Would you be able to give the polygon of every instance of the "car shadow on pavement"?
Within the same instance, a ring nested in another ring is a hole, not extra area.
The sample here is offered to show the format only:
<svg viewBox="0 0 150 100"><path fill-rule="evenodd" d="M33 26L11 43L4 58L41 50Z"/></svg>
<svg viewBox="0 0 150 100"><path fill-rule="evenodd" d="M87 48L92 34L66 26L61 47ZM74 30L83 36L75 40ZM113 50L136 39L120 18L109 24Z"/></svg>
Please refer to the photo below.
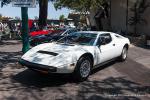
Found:
<svg viewBox="0 0 150 100"><path fill-rule="evenodd" d="M24 71L17 74L18 75L13 76L13 79L27 86L32 86L41 88L46 87L50 87L62 85L68 83L75 83L80 84L80 82L77 82L75 79L74 81L71 75L73 74L45 74L45 75L28 69ZM92 70L91 74L94 74L101 70L102 70L110 66L116 62L114 61L112 62L111 62L107 64L97 68L93 70Z"/></svg>
<svg viewBox="0 0 150 100"><path fill-rule="evenodd" d="M19 73L16 75L12 77L14 81L15 79L18 83L19 82L28 87L36 87L38 88L51 87L59 86L70 82L73 82L68 74L44 74L46 75L36 72L35 72L31 70L28 69L24 71L20 73Z"/></svg>

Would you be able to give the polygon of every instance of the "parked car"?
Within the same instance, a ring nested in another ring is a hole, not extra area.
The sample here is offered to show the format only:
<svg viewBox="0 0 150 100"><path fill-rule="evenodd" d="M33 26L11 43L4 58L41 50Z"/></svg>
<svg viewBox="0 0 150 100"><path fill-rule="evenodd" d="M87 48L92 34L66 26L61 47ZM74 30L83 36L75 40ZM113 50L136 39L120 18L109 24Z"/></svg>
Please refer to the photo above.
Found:
<svg viewBox="0 0 150 100"><path fill-rule="evenodd" d="M129 39L117 34L110 32L102 32L88 31L84 31L82 32L74 32L67 36L62 38L56 42L50 43L41 44L37 46L33 47L33 48L23 55L20 61L20 64L27 67L32 70L44 73L73 73L74 78L80 81L86 80L90 74L92 69L96 68L103 64L112 60L113 59L117 58L122 61L125 61L127 57L127 52L130 44Z"/></svg>
<svg viewBox="0 0 150 100"><path fill-rule="evenodd" d="M73 32L77 32L78 30L74 28L60 28L56 30L55 30L52 32L48 34L38 35L30 38L30 45L33 46L39 45L39 44L48 42L52 41L56 41L61 38L67 35L68 35Z"/></svg>
<svg viewBox="0 0 150 100"><path fill-rule="evenodd" d="M49 34L53 32L53 30L49 30L45 29L46 30L39 30L31 32L30 32L29 36L31 37L35 37L36 36Z"/></svg>

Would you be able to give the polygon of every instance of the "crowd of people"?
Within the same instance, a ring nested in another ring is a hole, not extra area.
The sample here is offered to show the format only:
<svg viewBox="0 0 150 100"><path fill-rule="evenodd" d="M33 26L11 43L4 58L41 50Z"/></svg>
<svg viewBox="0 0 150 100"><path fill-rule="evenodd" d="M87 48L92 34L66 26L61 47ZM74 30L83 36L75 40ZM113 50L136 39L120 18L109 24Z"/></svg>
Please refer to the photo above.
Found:
<svg viewBox="0 0 150 100"><path fill-rule="evenodd" d="M19 22L13 22L10 21L6 22L0 22L0 38L5 36L9 36L9 38L16 37L16 36L19 37L17 36L21 37L21 23ZM36 27L31 27L32 29L31 28L32 31L37 29L34 28ZM33 26L34 26L34 25L33 24Z"/></svg>
<svg viewBox="0 0 150 100"><path fill-rule="evenodd" d="M6 32L7 29L9 28L7 23L4 23L0 22L0 33L3 34L1 33Z"/></svg>
<svg viewBox="0 0 150 100"><path fill-rule="evenodd" d="M21 27L20 23L13 23L9 22L5 23L7 22L4 23L0 22L0 34L1 36L4 35L10 34L15 32L16 33L20 32L21 28Z"/></svg>
<svg viewBox="0 0 150 100"><path fill-rule="evenodd" d="M0 39L1 41L1 37L5 37L6 36L10 38L16 37L20 37L21 39L21 23L19 22L13 22L10 21L6 22L0 22ZM69 28L67 27L77 28L79 30L89 30L87 26L85 25L78 25L77 27L73 26L73 27L69 25L61 24L63 25L51 25L47 24L47 26L43 29L49 30L47 29L51 30L59 28ZM33 32L34 31L39 30L38 24L36 22L32 21L29 20L29 32Z"/></svg>

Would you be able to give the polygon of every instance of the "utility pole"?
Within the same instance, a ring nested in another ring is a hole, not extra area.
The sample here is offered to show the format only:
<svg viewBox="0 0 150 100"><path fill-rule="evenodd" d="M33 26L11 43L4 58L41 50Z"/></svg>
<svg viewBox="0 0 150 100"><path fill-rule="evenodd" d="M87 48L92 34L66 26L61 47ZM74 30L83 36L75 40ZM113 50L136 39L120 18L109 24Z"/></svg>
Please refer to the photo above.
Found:
<svg viewBox="0 0 150 100"><path fill-rule="evenodd" d="M22 21L22 32L21 30L22 34L22 44L23 42L22 52L25 53L29 50L29 41L28 28L28 8L26 7L21 7L21 11Z"/></svg>
<svg viewBox="0 0 150 100"><path fill-rule="evenodd" d="M22 52L25 53L29 50L29 34L28 36L29 32L28 28L29 30L28 23L28 8L31 8L36 7L36 0L12 0L12 6L15 7L21 7L21 15L22 19L22 23L21 27L22 25L21 31L22 35L21 33L22 39L22 44L23 44L22 48Z"/></svg>

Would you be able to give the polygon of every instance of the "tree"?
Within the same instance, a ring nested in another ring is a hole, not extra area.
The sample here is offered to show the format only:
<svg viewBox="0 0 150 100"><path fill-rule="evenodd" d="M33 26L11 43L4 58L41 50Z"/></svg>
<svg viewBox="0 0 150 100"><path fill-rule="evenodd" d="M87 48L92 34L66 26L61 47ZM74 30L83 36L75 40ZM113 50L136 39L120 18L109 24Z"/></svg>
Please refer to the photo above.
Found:
<svg viewBox="0 0 150 100"><path fill-rule="evenodd" d="M3 7L5 5L9 4L11 1L12 0L1 0L1 7Z"/></svg>
<svg viewBox="0 0 150 100"><path fill-rule="evenodd" d="M0 14L0 22L2 19L2 14Z"/></svg>
<svg viewBox="0 0 150 100"><path fill-rule="evenodd" d="M92 27L93 25L97 23L93 23L95 22L94 17L97 9L99 8L103 8L103 6L102 6L105 1L106 3L106 0L55 0L55 1L54 5L56 9L62 9L60 8L64 7L74 10L78 12L80 12L80 14L85 16L87 20L88 19L89 19L91 24ZM91 14L90 15L90 16L87 15ZM93 13L94 11L94 15Z"/></svg>
<svg viewBox="0 0 150 100"><path fill-rule="evenodd" d="M96 7L96 9L101 6L104 0L55 0L55 1L54 5L56 9L61 9L63 7L67 7L67 8L75 10L80 12L84 14L88 14L88 11L89 13L91 9L95 9Z"/></svg>
<svg viewBox="0 0 150 100"><path fill-rule="evenodd" d="M129 25L134 26L134 31L133 35L137 35L137 25L140 24L147 24L147 22L143 17L144 12L147 10L148 7L149 9L150 5L148 2L147 4L147 0L139 0L138 1L137 0L131 9L130 9L133 13L133 17L132 15L129 19Z"/></svg>
<svg viewBox="0 0 150 100"><path fill-rule="evenodd" d="M46 26L47 26L47 22L48 8L48 0L39 0L39 28L42 29Z"/></svg>
<svg viewBox="0 0 150 100"><path fill-rule="evenodd" d="M21 18L17 16L16 15L15 20L21 20Z"/></svg>
<svg viewBox="0 0 150 100"><path fill-rule="evenodd" d="M65 21L65 16L64 15L60 15L59 20L63 22Z"/></svg>
<svg viewBox="0 0 150 100"><path fill-rule="evenodd" d="M36 16L34 16L34 19L36 20L40 19Z"/></svg>
<svg viewBox="0 0 150 100"><path fill-rule="evenodd" d="M86 17L84 16L80 16L80 22L86 24Z"/></svg>

